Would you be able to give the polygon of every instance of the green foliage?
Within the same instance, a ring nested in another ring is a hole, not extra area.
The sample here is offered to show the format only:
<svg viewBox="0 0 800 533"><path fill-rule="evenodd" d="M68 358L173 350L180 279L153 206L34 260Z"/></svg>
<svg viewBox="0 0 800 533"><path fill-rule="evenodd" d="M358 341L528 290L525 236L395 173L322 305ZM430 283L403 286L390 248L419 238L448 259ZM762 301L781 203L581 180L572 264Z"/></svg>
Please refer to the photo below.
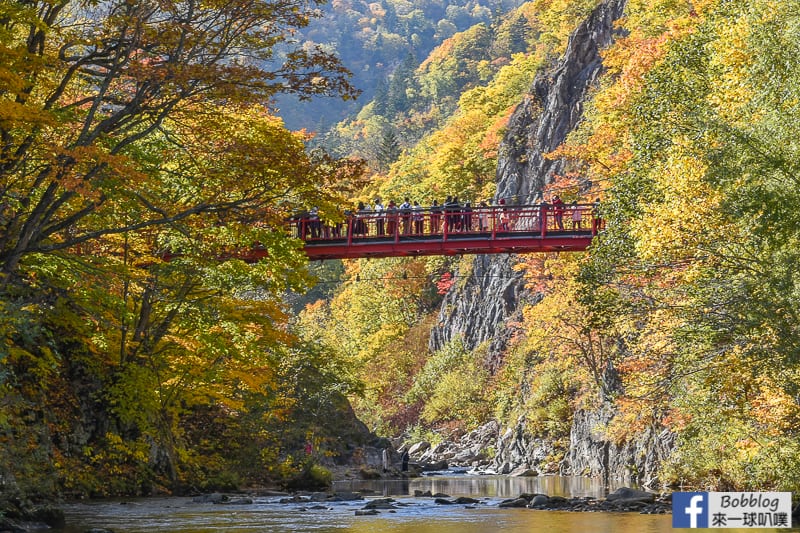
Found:
<svg viewBox="0 0 800 533"><path fill-rule="evenodd" d="M297 330L306 341L321 346L330 356L331 360L338 361L354 382L364 384L359 390L361 396L352 400L359 416L369 427L389 432L401 431L417 408L403 401L402 397L414 373L421 365L427 353L427 338L430 326L429 312L442 297L436 293L434 281L441 266L440 259L397 259L346 262L346 279L330 302L322 301L309 305L301 314Z"/></svg>
<svg viewBox="0 0 800 533"><path fill-rule="evenodd" d="M382 138L377 157L380 169L385 170L389 168L392 163L397 160L401 153L401 148L396 135L391 129L384 133Z"/></svg>
<svg viewBox="0 0 800 533"><path fill-rule="evenodd" d="M705 2L687 15L670 2L632 2L629 21L634 38L619 43L607 57L627 58L618 70L619 80L597 96L592 129L597 138L616 139L616 152L629 154L613 181L604 209L609 228L582 271L581 301L598 311L597 325L614 326L621 346L616 361L623 385L619 421L613 433L644 420L660 420L677 434L678 446L663 475L670 482L727 490L798 486L795 409L798 352L796 251L798 239L796 214L785 208L797 201L794 182L797 141L796 87L787 80L798 74L796 8L766 0L747 3ZM590 158L599 154L586 149Z"/></svg>
<svg viewBox="0 0 800 533"><path fill-rule="evenodd" d="M797 405L793 398L782 391L779 385L763 378L742 380L741 376L755 373L741 357L730 356L715 362L713 369L705 370L690 380L692 394L676 398L674 416L680 417L672 422L679 428L677 450L665 468L665 481L703 487L715 487L724 490L791 490L800 483L800 472L796 466L800 451L796 443L795 430L799 414Z"/></svg>
<svg viewBox="0 0 800 533"><path fill-rule="evenodd" d="M416 424L405 429L404 435L406 438L406 442L412 444L423 441L428 442L434 447L443 441L443 435L427 426L419 424Z"/></svg>
<svg viewBox="0 0 800 533"><path fill-rule="evenodd" d="M0 25L0 153L0 404L0 476L24 497L67 491L71 496L136 494L196 487L230 486L243 480L266 482L267 465L252 460L267 448L275 464L303 441L291 431L318 431L320 442L335 442L336 426L314 423L305 412L336 420L332 413L350 413L343 395L354 391L343 369L327 364L319 353L298 343L290 331L283 293L303 290L311 283L300 244L287 236L283 226L285 215L313 204L334 215L347 188L360 180L361 163L334 159L321 150L306 151L307 136L290 132L264 107L277 92L354 97L345 69L329 54L314 48L282 48L284 66L272 71L267 60L296 28L306 26L313 4L210 4L192 7L166 2L147 10L139 4L113 3L96 12L68 3L40 3L23 10L4 5ZM256 246L266 256L255 265L237 259ZM240 61L244 55L259 61L247 66ZM142 30L128 34L132 20Z"/></svg>
<svg viewBox="0 0 800 533"><path fill-rule="evenodd" d="M565 439L569 437L572 420L572 409L571 401L574 391L561 369L555 368L542 368L537 372L530 385L530 392L526 400L524 410L527 429L536 435L544 436L554 439Z"/></svg>
<svg viewBox="0 0 800 533"><path fill-rule="evenodd" d="M331 471L320 465L314 462L312 458L307 458L300 460L288 456L281 466L281 480L282 484L286 489L296 491L320 491L329 490L332 486L333 477Z"/></svg>
<svg viewBox="0 0 800 533"><path fill-rule="evenodd" d="M420 418L426 423L458 422L468 427L473 427L485 421L488 415L488 407L484 400L485 387L488 382L489 374L483 366L483 358L480 352L471 352L465 349L461 340L456 338L430 357L415 378L414 383L407 393L407 401L413 402L425 399L425 404Z"/></svg>

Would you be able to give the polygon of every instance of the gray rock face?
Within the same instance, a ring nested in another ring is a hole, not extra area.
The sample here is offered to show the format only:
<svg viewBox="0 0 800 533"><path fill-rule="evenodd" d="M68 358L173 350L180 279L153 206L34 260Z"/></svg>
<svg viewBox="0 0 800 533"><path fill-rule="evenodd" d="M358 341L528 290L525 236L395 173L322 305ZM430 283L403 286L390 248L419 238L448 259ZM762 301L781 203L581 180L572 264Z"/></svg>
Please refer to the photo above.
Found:
<svg viewBox="0 0 800 533"><path fill-rule="evenodd" d="M427 450L431 447L430 443L425 441L421 441L411 446L408 450L409 456L415 456Z"/></svg>
<svg viewBox="0 0 800 533"><path fill-rule="evenodd" d="M505 255L495 256L482 255L474 258L469 272L460 274L467 277L461 289L452 289L445 297L441 307L438 325L432 329L429 346L432 351L437 351L452 340L460 337L467 349L471 350L488 340L490 344L490 353L498 353L503 350L512 332L509 328L503 326L511 318L517 316L521 308L520 302L526 301L521 275L511 268L517 262L514 256Z"/></svg>
<svg viewBox="0 0 800 533"><path fill-rule="evenodd" d="M533 202L546 184L556 175L564 172L564 161L559 159L545 159L544 154L551 152L561 144L580 121L583 111L583 105L588 93L604 70L600 51L611 43L614 37L613 23L622 15L626 0L607 0L598 6L587 20L582 23L571 36L565 54L556 67L535 79L531 97L527 98L516 110L510 120L508 132L501 145L497 171L498 198L516 199L521 203Z"/></svg>
<svg viewBox="0 0 800 533"><path fill-rule="evenodd" d="M445 441L427 450L418 458L418 462L434 465L444 462L449 467L476 468L489 466L491 460L486 453L495 446L498 438L499 425L496 421L492 421L464 435L456 441Z"/></svg>
<svg viewBox="0 0 800 533"><path fill-rule="evenodd" d="M518 470L534 470L539 473L545 473L552 468L547 463L548 458L553 455L555 450L552 444L546 440L533 437L527 432L524 419L520 419L514 428L507 429L504 434L499 437L497 443L497 452L493 462L492 468L499 473L510 474Z"/></svg>
<svg viewBox="0 0 800 533"><path fill-rule="evenodd" d="M600 476L607 480L616 480L634 482L646 487L657 486L657 473L659 465L668 458L675 444L675 435L664 429L656 427L650 427L622 445L618 445L605 439L600 428L605 427L614 415L614 411L610 406L594 411L579 411L574 415L570 438L570 447L562 467L562 473L568 474Z"/></svg>
<svg viewBox="0 0 800 533"><path fill-rule="evenodd" d="M627 0L604 0L576 30L570 38L564 57L551 69L536 77L529 97L513 113L499 152L497 172L497 197L522 203L535 201L546 184L566 169L564 160L548 160L543 156L558 147L579 123L588 94L604 71L600 54L615 38L614 22L622 16ZM514 331L512 326L525 304L537 302L538 295L527 292L518 273L514 272L515 256L476 256L463 282L446 295L440 312L438 324L431 332L430 349L436 351L453 339L462 337L466 348L473 349L485 342L489 343L487 366L493 371L501 365L503 352ZM600 475L620 479L629 477L646 485L653 482L658 463L666 457L673 443L671 436L655 429L620 447L604 440L597 430L608 418L610 411L602 409L596 413L581 412L576 415L568 455L562 467L563 471L576 474ZM526 425L522 422L498 438L491 468L498 472L508 473L521 467L537 469L553 451L549 443L526 434ZM467 460L467 453L458 457Z"/></svg>
<svg viewBox="0 0 800 533"><path fill-rule="evenodd" d="M534 201L546 183L552 180L554 174L563 173L565 164L563 160L548 160L543 157L560 145L579 122L589 90L594 86L603 69L600 51L613 41L614 33L613 23L623 12L625 0L606 0L581 24L570 38L565 55L554 68L536 77L532 89L533 95L520 104L511 117L506 135L500 147L496 174L498 198L514 199L522 203ZM473 349L485 341L489 341L488 367L495 370L499 365L499 359L513 333L509 323L516 322L523 304L536 302L539 296L526 293L520 274L511 268L517 261L514 255L476 256L464 283L446 295L441 309L438 324L432 331L429 347L434 351L442 348L448 341L461 336L467 349Z"/></svg>

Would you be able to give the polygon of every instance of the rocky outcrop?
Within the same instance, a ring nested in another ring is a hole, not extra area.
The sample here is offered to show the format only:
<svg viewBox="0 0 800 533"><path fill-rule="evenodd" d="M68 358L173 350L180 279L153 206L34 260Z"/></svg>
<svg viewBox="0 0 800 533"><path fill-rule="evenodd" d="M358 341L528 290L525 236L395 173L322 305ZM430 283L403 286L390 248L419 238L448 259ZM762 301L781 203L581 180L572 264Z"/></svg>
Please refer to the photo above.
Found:
<svg viewBox="0 0 800 533"><path fill-rule="evenodd" d="M534 201L544 187L554 176L564 172L564 161L560 159L546 159L544 155L556 149L579 123L588 94L604 71L600 52L614 40L614 22L622 15L626 0L607 0L599 5L571 36L564 56L554 68L535 78L531 95L515 111L510 120L508 130L500 149L497 172L497 198L516 199L522 203Z"/></svg>
<svg viewBox="0 0 800 533"><path fill-rule="evenodd" d="M437 465L426 470L462 468L487 474L505 474L515 476L526 476L557 473L568 475L582 475L602 478L605 482L626 483L652 488L658 486L657 469L668 457L674 446L674 434L661 427L652 426L638 433L636 437L620 444L613 442L607 438L605 431L615 414L614 408L609 405L594 411L580 410L574 416L568 449L558 448L549 440L535 437L528 432L523 418L515 426L501 431L500 425L494 420L455 440L442 442L433 447L417 445L417 452L410 454L417 465ZM564 452L566 457L559 460Z"/></svg>
<svg viewBox="0 0 800 533"><path fill-rule="evenodd" d="M545 439L535 438L526 431L525 419L520 419L515 427L507 429L498 439L496 446L496 454L491 467L496 472L502 474L521 475L527 471L531 471L537 474L551 473L559 467L553 460L556 450L552 442Z"/></svg>
<svg viewBox="0 0 800 533"><path fill-rule="evenodd" d="M612 480L636 483L645 487L653 487L657 485L657 469L668 457L675 444L675 435L660 426L650 426L633 438L621 444L609 441L603 432L616 412L609 406L593 411L579 411L575 413L570 436L570 445L567 457L562 465L562 473L569 474L598 476L608 481Z"/></svg>
<svg viewBox="0 0 800 533"><path fill-rule="evenodd" d="M506 325L517 320L522 308L522 304L531 300L532 296L524 290L521 274L512 269L517 260L510 255L492 256L484 255L475 257L468 272L459 272L462 282L445 295L441 308L438 325L432 329L429 346L432 351L437 351L454 339L461 338L465 348L472 350L485 342L489 342L489 354L499 354L504 349L514 329ZM490 367L497 366L488 361Z"/></svg>
<svg viewBox="0 0 800 533"><path fill-rule="evenodd" d="M565 54L558 63L535 79L530 95L513 113L499 152L497 172L497 198L524 203L534 201L555 175L565 173L565 161L558 159L548 159L544 156L559 146L580 122L584 103L604 70L600 52L616 38L614 22L622 16L626 0L606 0L599 5L571 36ZM514 324L523 306L537 301L537 295L526 291L519 273L513 271L515 256L479 256L474 259L470 268L461 273L462 282L445 296L437 325L431 332L430 349L437 350L454 338L461 337L466 348L473 349L484 342L488 343L487 367L493 370L500 366L503 352L514 331ZM583 474L621 480L629 479L647 486L653 485L658 464L666 458L673 444L673 436L659 428L649 429L627 444L617 445L605 439L602 430L614 414L609 406L594 412L582 411L575 415L570 442L561 470L566 473ZM553 467L552 458L556 456L551 444L528 433L523 419L516 426L500 433L493 447L495 454L490 463L473 458L473 463L500 473L520 471L550 472ZM427 459L460 458L459 442L429 450Z"/></svg>
<svg viewBox="0 0 800 533"><path fill-rule="evenodd" d="M444 464L450 467L457 467L483 469L489 467L493 460L491 451L495 449L499 433L500 426L496 421L492 421L464 435L456 441L446 441L432 447L427 443L419 443L412 445L409 449L409 454L414 461L419 464Z"/></svg>
<svg viewBox="0 0 800 533"><path fill-rule="evenodd" d="M579 122L588 94L603 71L600 51L613 41L614 21L622 15L625 0L608 0L599 5L588 19L581 24L570 38L564 57L550 70L536 77L531 91L533 95L520 104L511 117L505 137L500 147L496 174L497 184L497 197L522 202L533 201L555 174L563 173L565 164L561 159L545 159L545 155L560 145ZM487 366L490 370L498 368L501 355L514 332L513 327L523 305L537 302L538 296L526 291L520 273L513 270L516 259L513 255L476 256L467 272L461 272L462 282L444 297L437 326L431 331L430 350L437 351L453 338L462 337L466 349L473 349L484 342L489 342Z"/></svg>

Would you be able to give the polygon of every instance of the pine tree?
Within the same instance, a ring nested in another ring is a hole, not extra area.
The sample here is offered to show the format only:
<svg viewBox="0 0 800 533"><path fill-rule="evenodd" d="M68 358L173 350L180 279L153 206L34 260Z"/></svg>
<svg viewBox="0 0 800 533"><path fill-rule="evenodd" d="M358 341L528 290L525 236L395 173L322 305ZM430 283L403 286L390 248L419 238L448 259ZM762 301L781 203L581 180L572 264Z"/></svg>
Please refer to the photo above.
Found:
<svg viewBox="0 0 800 533"><path fill-rule="evenodd" d="M417 65L417 61L413 54L409 53L393 74L389 83L388 92L388 97L387 116L392 116L407 110L409 107L409 102L408 89L415 87L414 73Z"/></svg>
<svg viewBox="0 0 800 533"><path fill-rule="evenodd" d="M373 100L373 111L375 115L382 116L387 116L389 104L389 87L385 80L381 79L376 87L375 94Z"/></svg>
<svg viewBox="0 0 800 533"><path fill-rule="evenodd" d="M388 169L391 164L398 159L402 151L400 144L394 129L387 129L383 134L381 142L378 148L378 152L377 156L380 170L384 172Z"/></svg>

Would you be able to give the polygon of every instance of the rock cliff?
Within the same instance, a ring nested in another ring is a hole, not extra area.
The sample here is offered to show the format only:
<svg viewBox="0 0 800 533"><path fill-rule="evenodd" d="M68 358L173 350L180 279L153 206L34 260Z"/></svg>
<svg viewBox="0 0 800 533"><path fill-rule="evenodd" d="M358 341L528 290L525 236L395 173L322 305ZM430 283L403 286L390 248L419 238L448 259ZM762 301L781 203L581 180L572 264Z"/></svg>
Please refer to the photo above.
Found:
<svg viewBox="0 0 800 533"><path fill-rule="evenodd" d="M564 171L564 161L560 159L545 159L545 155L559 146L580 121L588 94L603 71L601 50L609 45L615 37L614 22L622 16L626 0L606 0L600 4L586 20L571 34L565 54L555 66L535 78L530 96L517 108L511 117L506 135L500 147L496 176L498 198L517 199L520 203L533 202L540 193L545 184Z"/></svg>
<svg viewBox="0 0 800 533"><path fill-rule="evenodd" d="M498 359L513 331L511 324L522 309L522 303L536 297L524 290L521 274L512 269L516 259L510 255L493 256L483 255L474 257L470 268L458 274L465 279L444 296L438 323L431 332L430 347L432 351L438 350L454 338L461 337L466 348L472 350L488 340L490 357L489 366L496 369Z"/></svg>
<svg viewBox="0 0 800 533"><path fill-rule="evenodd" d="M621 16L626 0L607 0L599 5L587 20L582 23L571 36L564 56L555 66L536 77L531 91L533 95L519 105L510 119L507 131L499 150L497 173L497 197L522 203L534 201L553 176L564 171L564 160L547 159L543 156L558 147L579 122L587 96L603 70L600 51L614 39L614 21ZM516 261L515 256L477 256L464 283L445 297L437 326L432 331L430 349L437 350L457 335L462 336L466 347L471 349L486 341L490 341L490 357L496 360L512 333L509 329L523 304L534 301L536 297L525 292L520 274L511 269Z"/></svg>
<svg viewBox="0 0 800 533"><path fill-rule="evenodd" d="M565 161L557 159L548 159L544 156L560 145L581 120L584 103L604 70L600 52L616 38L615 21L622 16L627 0L604 0L572 34L564 56L551 68L536 77L529 97L519 105L513 114L499 152L497 174L497 198L522 203L535 201L546 184L565 171ZM462 283L445 297L438 323L431 333L430 348L435 351L457 336L461 336L466 347L472 349L485 342L489 343L487 367L495 370L502 360L502 354L513 332L513 325L525 303L535 303L537 296L526 291L520 276L513 268L515 256L478 256L462 274ZM635 442L620 446L604 441L596 430L612 417L611 407L607 406L595 412L578 412L574 419L570 447L561 468L564 473L585 474L644 482L651 481L658 463L669 454L671 438L655 430L645 433ZM523 421L499 434L493 468L504 472L524 467L537 468L543 465L551 451L547 443L528 434Z"/></svg>
<svg viewBox="0 0 800 533"><path fill-rule="evenodd" d="M603 477L607 481L612 480L637 483L646 487L655 487L658 483L657 474L659 466L669 455L675 443L675 435L664 429L650 426L633 439L620 444L608 441L598 429L604 427L613 418L614 412L612 407L607 405L595 411L580 411L575 414L571 431L569 452L562 465L561 473L578 475L585 474Z"/></svg>

